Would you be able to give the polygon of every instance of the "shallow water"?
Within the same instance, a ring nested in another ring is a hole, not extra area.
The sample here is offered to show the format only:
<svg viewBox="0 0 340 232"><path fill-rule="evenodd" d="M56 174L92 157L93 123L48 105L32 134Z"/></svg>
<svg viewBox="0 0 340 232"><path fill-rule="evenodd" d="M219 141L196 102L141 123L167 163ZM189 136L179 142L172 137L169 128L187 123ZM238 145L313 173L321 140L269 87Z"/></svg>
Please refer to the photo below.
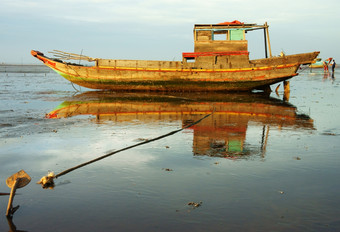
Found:
<svg viewBox="0 0 340 232"><path fill-rule="evenodd" d="M18 230L39 231L228 231L340 231L339 206L339 163L340 108L337 99L340 92L337 69L334 79L323 74L322 70L305 70L290 81L291 92L288 102L283 100L282 83L279 89L279 96L274 92L267 96L260 94L130 94L90 91L82 88L80 93L75 92L74 87L63 78L43 67L35 66L28 70L17 65L17 70L11 66L6 72L0 69L0 104L0 193L10 192L5 182L9 176L23 168L32 178L31 183L18 191L13 205L21 205L11 221ZM56 179L54 189L44 189L35 183L49 171L60 172L116 150L149 140L176 130L178 132L163 138L119 153L71 172ZM9 231L9 225L5 215L8 200L8 196L0 196L0 231ZM212 114L190 128L184 128L208 114ZM198 207L187 204L191 202L199 203Z"/></svg>

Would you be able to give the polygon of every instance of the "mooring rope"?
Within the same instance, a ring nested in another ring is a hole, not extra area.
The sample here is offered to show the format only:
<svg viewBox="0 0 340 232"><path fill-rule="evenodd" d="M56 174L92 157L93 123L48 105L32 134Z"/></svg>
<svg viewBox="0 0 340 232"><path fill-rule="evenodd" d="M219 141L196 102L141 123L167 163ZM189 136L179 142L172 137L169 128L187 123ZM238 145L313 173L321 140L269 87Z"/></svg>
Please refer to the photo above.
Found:
<svg viewBox="0 0 340 232"><path fill-rule="evenodd" d="M304 67L300 67L300 71L299 69L300 73L306 71L304 70L308 69L312 70L313 69L308 66Z"/></svg>
<svg viewBox="0 0 340 232"><path fill-rule="evenodd" d="M124 148L111 152L99 157L89 161L73 167L63 171L55 175L51 174L47 176L42 177L40 181L38 183L43 185L44 188L52 186L54 186L53 179L56 178L60 177L68 173L77 169L85 166L103 159L118 153L136 147L149 143L153 142L177 133L183 130L191 127L197 124L214 113L214 110L212 113L208 114L196 121L180 129L178 129L168 133L155 138L144 141Z"/></svg>
<svg viewBox="0 0 340 232"><path fill-rule="evenodd" d="M71 84L74 90L76 90L77 93L82 91L77 89L76 89L72 81Z"/></svg>

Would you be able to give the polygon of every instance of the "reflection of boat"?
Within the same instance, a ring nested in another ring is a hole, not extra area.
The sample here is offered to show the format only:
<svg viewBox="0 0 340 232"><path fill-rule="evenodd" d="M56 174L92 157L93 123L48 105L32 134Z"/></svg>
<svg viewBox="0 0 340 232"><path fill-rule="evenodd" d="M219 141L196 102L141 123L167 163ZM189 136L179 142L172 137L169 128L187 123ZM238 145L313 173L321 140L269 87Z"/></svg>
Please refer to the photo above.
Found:
<svg viewBox="0 0 340 232"><path fill-rule="evenodd" d="M199 95L190 93L166 95L158 93L150 94L117 93L97 92L87 92L76 96L69 101L65 101L54 110L47 115L48 118L65 118L80 115L94 115L96 121L101 122L105 120L110 120L118 122L151 123L158 121L181 121L183 127L201 118L203 114L207 114L213 112L212 116L205 119L191 128L194 135L193 144L194 154L199 155L226 156L238 154L243 155L249 153L249 149L244 149L244 142L246 138L246 133L249 121L260 125L309 129L313 129L313 121L308 116L301 114L297 114L296 108L290 104L277 99L272 98L257 94L221 94ZM265 138L262 147L264 148Z"/></svg>
<svg viewBox="0 0 340 232"><path fill-rule="evenodd" d="M94 58L55 50L54 54L58 59L49 58L40 52L31 50L31 54L45 64L70 81L81 86L94 89L132 90L165 91L248 91L254 89L266 89L269 85L286 80L297 75L297 71L301 64L310 64L320 52L315 52L274 57L271 54L268 29L268 25L245 24L238 21L215 24L202 24L194 26L194 52L182 53L182 61L123 60L105 59ZM249 60L248 43L245 37L246 33L255 30L265 30L265 59ZM90 66L85 66L62 61L68 59L94 61L96 65ZM269 59L267 54L269 50Z"/></svg>

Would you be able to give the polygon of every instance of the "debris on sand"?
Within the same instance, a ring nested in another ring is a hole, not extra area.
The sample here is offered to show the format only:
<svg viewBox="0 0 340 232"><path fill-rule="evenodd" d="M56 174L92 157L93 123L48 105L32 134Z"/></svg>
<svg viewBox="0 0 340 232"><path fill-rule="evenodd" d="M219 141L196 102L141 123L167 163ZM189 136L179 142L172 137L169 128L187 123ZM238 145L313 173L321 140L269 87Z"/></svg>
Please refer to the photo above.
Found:
<svg viewBox="0 0 340 232"><path fill-rule="evenodd" d="M145 138L138 138L134 141L139 142L146 142L150 140L146 138Z"/></svg>
<svg viewBox="0 0 340 232"><path fill-rule="evenodd" d="M194 202L190 202L186 205L192 206L194 208L200 207L202 205L202 201L198 202L200 203Z"/></svg>
<svg viewBox="0 0 340 232"><path fill-rule="evenodd" d="M54 172L49 172L47 176L43 176L37 183L37 184L41 184L43 188L49 188L53 189L55 185L54 182L55 175Z"/></svg>
<svg viewBox="0 0 340 232"><path fill-rule="evenodd" d="M322 133L322 135L333 136L337 136L337 134L335 133L329 132L326 132Z"/></svg>

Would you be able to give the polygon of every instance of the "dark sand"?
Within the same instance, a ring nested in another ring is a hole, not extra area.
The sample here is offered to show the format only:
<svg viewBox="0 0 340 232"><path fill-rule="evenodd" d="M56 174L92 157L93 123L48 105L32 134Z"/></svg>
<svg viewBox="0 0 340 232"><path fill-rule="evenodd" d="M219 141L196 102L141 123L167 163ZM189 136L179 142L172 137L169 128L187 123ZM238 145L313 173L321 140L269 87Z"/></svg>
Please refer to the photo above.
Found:
<svg viewBox="0 0 340 232"><path fill-rule="evenodd" d="M5 182L8 177L23 168L32 178L31 184L17 191L13 205L20 205L12 221L18 230L35 231L336 231L340 230L340 188L339 184L340 116L338 69L334 79L329 76L324 76L322 70L304 71L290 82L291 90L289 103L282 102L282 83L277 96L274 92L268 97L226 95L226 100L218 98L212 101L193 96L181 96L175 95L163 97L110 94L76 93L71 84L58 75L41 66L24 67L12 66L0 72L0 165L0 193L10 192ZM35 183L49 171L59 172L113 151L177 130L207 114L198 110L206 106L220 107L220 111L205 119L198 125L157 141L122 152L64 175L56 180L54 189L45 189ZM5 214L9 196L0 196L0 231L9 231L9 226ZM59 119L46 118L45 114L54 113L57 107L66 109L64 117L59 109Z"/></svg>

